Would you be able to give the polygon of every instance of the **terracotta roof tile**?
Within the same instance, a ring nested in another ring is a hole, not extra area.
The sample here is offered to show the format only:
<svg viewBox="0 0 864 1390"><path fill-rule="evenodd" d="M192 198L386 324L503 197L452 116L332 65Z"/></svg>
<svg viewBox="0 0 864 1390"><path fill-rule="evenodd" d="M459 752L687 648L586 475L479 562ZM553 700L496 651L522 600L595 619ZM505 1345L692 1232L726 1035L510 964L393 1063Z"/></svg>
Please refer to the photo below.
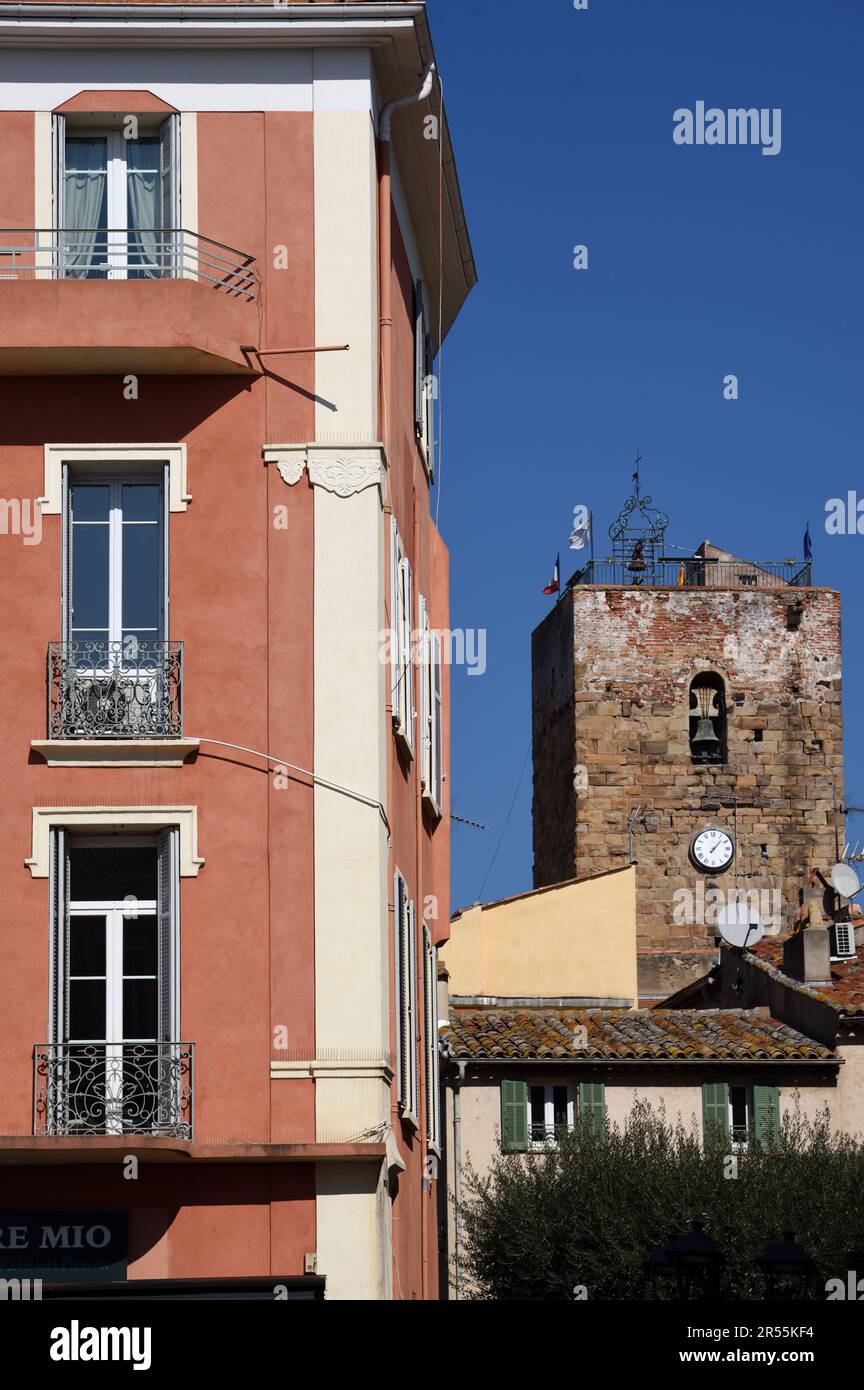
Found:
<svg viewBox="0 0 864 1390"><path fill-rule="evenodd" d="M562 1009L520 1007L515 1009L458 1007L450 1010L450 1025L441 1035L455 1057L488 1060L647 1060L812 1060L835 1061L837 1055L830 1049L756 1010L714 1010ZM578 1043L576 1029L585 1027L588 1045Z"/></svg>

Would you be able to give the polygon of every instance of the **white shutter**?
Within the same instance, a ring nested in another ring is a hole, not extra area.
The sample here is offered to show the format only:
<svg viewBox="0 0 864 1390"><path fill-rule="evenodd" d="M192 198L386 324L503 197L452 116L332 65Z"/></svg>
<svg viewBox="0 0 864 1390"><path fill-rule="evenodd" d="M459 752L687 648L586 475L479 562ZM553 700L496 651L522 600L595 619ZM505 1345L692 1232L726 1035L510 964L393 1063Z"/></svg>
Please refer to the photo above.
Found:
<svg viewBox="0 0 864 1390"><path fill-rule="evenodd" d="M49 884L51 947L49 960L50 1030L50 1043L65 1043L68 1013L69 965L68 894L68 852L65 829L56 827L51 829L51 843L49 867Z"/></svg>
<svg viewBox="0 0 864 1390"><path fill-rule="evenodd" d="M426 336L422 280L415 283L414 300L414 337L415 357L414 380L414 409L416 434L418 439L423 439L425 431L425 402Z"/></svg>
<svg viewBox="0 0 864 1390"><path fill-rule="evenodd" d="M172 827L160 832L158 846L158 1039L161 1043L179 1041L179 828Z"/></svg>
<svg viewBox="0 0 864 1390"><path fill-rule="evenodd" d="M420 637L419 704L419 714L418 719L421 789L428 797L431 787L431 745L430 730L431 708L429 675L430 667L429 624L425 598L421 594L418 599L418 624Z"/></svg>
<svg viewBox="0 0 864 1390"><path fill-rule="evenodd" d="M51 239L54 245L54 278L62 278L64 272L63 239L60 233L65 225L65 158L66 116L54 114L52 118L52 218Z"/></svg>
<svg viewBox="0 0 864 1390"><path fill-rule="evenodd" d="M404 734L404 696L403 647L404 633L403 600L402 549L395 518L391 525L391 691L394 729Z"/></svg>
<svg viewBox="0 0 864 1390"><path fill-rule="evenodd" d="M407 891L405 882L398 872L395 876L394 897L394 945L395 949L394 980L396 1003L396 1033L397 1053L396 1062L397 1084L397 1102L404 1107L408 1107L408 1089L410 1072L407 1039L407 1025L408 1003L407 992L408 978L406 954L407 938Z"/></svg>
<svg viewBox="0 0 864 1390"><path fill-rule="evenodd" d="M412 900L408 905L407 917L408 933L407 961L409 975L408 992L408 1042L410 1050L409 1067L408 1110L412 1116L418 1117L418 1051L417 976L416 923L414 904Z"/></svg>
<svg viewBox="0 0 864 1390"><path fill-rule="evenodd" d="M428 926L424 923L423 934L424 970L425 1060L426 1137L429 1143L438 1146L440 1141L440 1085L437 1016L437 952L433 946Z"/></svg>
<svg viewBox="0 0 864 1390"><path fill-rule="evenodd" d="M179 151L179 114L174 113L160 125L160 218L162 231L160 245L161 252L159 259L163 276L169 278L177 272L180 253L180 236L169 236L168 232L176 232L181 226Z"/></svg>
<svg viewBox="0 0 864 1390"><path fill-rule="evenodd" d="M412 637L413 604L411 568L407 558L403 558L402 565L404 590L403 597L403 626L404 630L403 643L404 736L409 747L414 748L414 727L415 715L413 694Z"/></svg>

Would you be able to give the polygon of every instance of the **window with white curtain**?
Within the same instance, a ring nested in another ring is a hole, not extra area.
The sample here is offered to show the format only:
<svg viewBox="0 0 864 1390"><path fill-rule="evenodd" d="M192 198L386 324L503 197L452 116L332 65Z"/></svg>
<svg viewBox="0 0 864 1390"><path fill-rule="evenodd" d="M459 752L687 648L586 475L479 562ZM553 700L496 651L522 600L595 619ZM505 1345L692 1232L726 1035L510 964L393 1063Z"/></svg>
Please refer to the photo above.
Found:
<svg viewBox="0 0 864 1390"><path fill-rule="evenodd" d="M158 278L175 274L179 217L178 117L172 115L159 127L118 127L74 126L55 116L55 223L58 234L61 274L66 278Z"/></svg>

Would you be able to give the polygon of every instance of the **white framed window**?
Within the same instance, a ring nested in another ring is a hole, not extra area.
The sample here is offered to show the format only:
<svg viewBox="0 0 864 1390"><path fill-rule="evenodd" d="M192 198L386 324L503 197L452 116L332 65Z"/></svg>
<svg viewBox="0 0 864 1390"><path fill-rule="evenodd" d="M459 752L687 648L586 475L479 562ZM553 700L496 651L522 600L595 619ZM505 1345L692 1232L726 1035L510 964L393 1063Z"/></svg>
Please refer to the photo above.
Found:
<svg viewBox="0 0 864 1390"><path fill-rule="evenodd" d="M546 1084L530 1084L527 1089L528 1123L529 1148L544 1148L554 1144L559 1136L574 1130L576 1113L576 1094L574 1088L566 1085Z"/></svg>
<svg viewBox="0 0 864 1390"><path fill-rule="evenodd" d="M426 1135L428 1145L440 1148L440 1060L438 1044L437 1005L437 951L433 945L428 927L424 922L423 931L424 996Z"/></svg>
<svg viewBox="0 0 864 1390"><path fill-rule="evenodd" d="M747 1148L754 1125L753 1086L746 1085L728 1085L728 1131L733 1149Z"/></svg>
<svg viewBox="0 0 864 1390"><path fill-rule="evenodd" d="M414 904L409 898L407 884L398 870L395 876L394 912L395 918L395 967L397 1058L397 1100L403 1112L402 1117L416 1126L418 1122L418 1049L416 922Z"/></svg>
<svg viewBox="0 0 864 1390"><path fill-rule="evenodd" d="M140 125L74 125L61 115L54 116L54 213L59 274L62 278L115 279L159 278L176 274L177 236L180 224L179 201L179 118L175 113L156 126L139 116Z"/></svg>
<svg viewBox="0 0 864 1390"><path fill-rule="evenodd" d="M53 1133L95 1133L158 1132L178 1123L180 1072L175 1065L179 1034L179 831L173 827L153 836L72 837L64 826L54 828L51 837L51 934L50 1035L52 1052L46 1061L46 1128Z"/></svg>
<svg viewBox="0 0 864 1390"><path fill-rule="evenodd" d="M415 713L413 689L412 645L413 602L411 569L394 519L391 534L392 581L391 586L391 654L393 727L408 752L413 754Z"/></svg>
<svg viewBox="0 0 864 1390"><path fill-rule="evenodd" d="M168 606L164 466L159 472L116 476L66 474L64 490L64 529L66 552L64 592L64 641L131 654L166 639Z"/></svg>

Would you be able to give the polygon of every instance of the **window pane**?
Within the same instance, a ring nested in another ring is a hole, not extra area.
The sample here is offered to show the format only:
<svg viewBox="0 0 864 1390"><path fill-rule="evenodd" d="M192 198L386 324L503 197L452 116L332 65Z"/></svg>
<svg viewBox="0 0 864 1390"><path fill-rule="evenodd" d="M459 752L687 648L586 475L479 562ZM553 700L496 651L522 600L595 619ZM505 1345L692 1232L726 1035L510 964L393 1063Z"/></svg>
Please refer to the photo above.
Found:
<svg viewBox="0 0 864 1390"><path fill-rule="evenodd" d="M124 902L128 898L154 902L157 896L157 852L154 846L93 848L71 847L70 852L70 900L88 902Z"/></svg>
<svg viewBox="0 0 864 1390"><path fill-rule="evenodd" d="M124 525L122 568L123 575L122 622L124 632L135 629L151 640L158 637L161 624L161 528L155 525Z"/></svg>
<svg viewBox="0 0 864 1390"><path fill-rule="evenodd" d="M75 483L70 490L73 521L108 521L109 507L109 489L107 485Z"/></svg>
<svg viewBox="0 0 864 1390"><path fill-rule="evenodd" d="M729 1091L731 1111L732 1133L733 1138L740 1141L746 1140L748 1124L747 1086L732 1086Z"/></svg>
<svg viewBox="0 0 864 1390"><path fill-rule="evenodd" d="M136 979L123 981L123 1039L155 1039L157 1030L157 984L155 980L140 980Z"/></svg>
<svg viewBox="0 0 864 1390"><path fill-rule="evenodd" d="M553 1092L554 1126L558 1129L567 1127L568 1119L567 1106L568 1096L567 1087L555 1086Z"/></svg>
<svg viewBox="0 0 864 1390"><path fill-rule="evenodd" d="M530 1086L529 1092L531 1139L545 1139L546 1128L545 1123L545 1086Z"/></svg>
<svg viewBox="0 0 864 1390"><path fill-rule="evenodd" d="M109 533L107 525L73 525L72 556L72 611L71 620L73 628L108 628L109 570Z"/></svg>
<svg viewBox="0 0 864 1390"><path fill-rule="evenodd" d="M123 926L123 973L128 976L156 975L158 966L157 959L157 941L156 918L152 916L125 919Z"/></svg>
<svg viewBox="0 0 864 1390"><path fill-rule="evenodd" d="M106 988L104 980L71 980L69 984L69 1040L92 1040L99 1041L105 1039L106 1014Z"/></svg>
<svg viewBox="0 0 864 1390"><path fill-rule="evenodd" d="M106 956L105 918L101 916L74 917L70 917L70 975L75 976L105 976Z"/></svg>
<svg viewBox="0 0 864 1390"><path fill-rule="evenodd" d="M162 511L162 489L158 483L148 484L123 484L122 489L122 508L124 521L144 521L159 522Z"/></svg>

